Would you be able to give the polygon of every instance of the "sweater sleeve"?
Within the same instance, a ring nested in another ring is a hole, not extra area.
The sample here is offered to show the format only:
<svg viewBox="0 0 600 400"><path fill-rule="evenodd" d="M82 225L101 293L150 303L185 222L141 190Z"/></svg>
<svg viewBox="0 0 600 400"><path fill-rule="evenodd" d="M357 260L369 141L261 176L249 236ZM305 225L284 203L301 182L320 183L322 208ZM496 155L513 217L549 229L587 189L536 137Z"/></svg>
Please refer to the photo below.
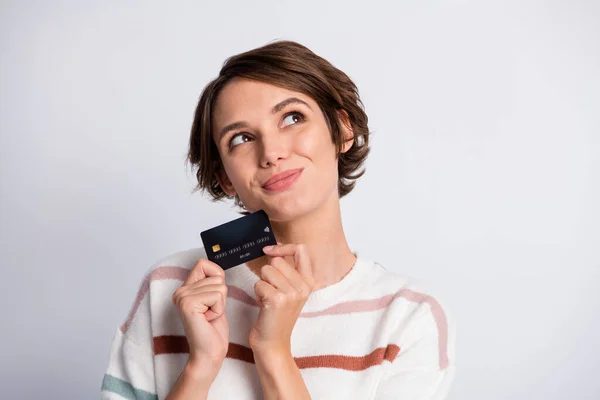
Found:
<svg viewBox="0 0 600 400"><path fill-rule="evenodd" d="M381 379L373 400L441 400L446 399L455 375L454 353L455 331L454 323L437 301L429 297L427 302L419 306L419 310L415 314L414 321L410 321L403 331L398 330L396 337L400 350L396 357L391 363Z"/></svg>
<svg viewBox="0 0 600 400"><path fill-rule="evenodd" d="M127 320L118 328L113 336L107 368L102 381L100 397L101 400L131 399L140 400L157 400L154 366L154 359L150 319L149 282L148 275L141 285L136 299L129 313Z"/></svg>

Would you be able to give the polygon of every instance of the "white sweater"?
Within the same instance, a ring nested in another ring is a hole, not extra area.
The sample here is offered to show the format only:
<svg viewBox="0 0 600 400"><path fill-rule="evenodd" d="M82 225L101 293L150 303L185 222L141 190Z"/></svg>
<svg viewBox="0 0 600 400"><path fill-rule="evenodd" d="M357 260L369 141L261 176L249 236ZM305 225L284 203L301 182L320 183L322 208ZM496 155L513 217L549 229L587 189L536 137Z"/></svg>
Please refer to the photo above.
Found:
<svg viewBox="0 0 600 400"><path fill-rule="evenodd" d="M313 399L441 400L446 397L455 372L454 355L455 330L453 321L438 300L421 290L408 278L392 271L354 252L357 257L354 267L341 281L313 292L306 303L292 333L291 342L292 354ZM127 318L114 335L107 370L102 383L101 399L164 399L179 376L188 358L188 347L179 313L172 301L172 294L183 282L200 257L207 258L203 247L171 254L151 267L144 279ZM262 391L248 338L259 311L253 285L260 279L244 264L225 271L228 294L226 313L230 328L228 354L209 392L208 399L262 399Z"/></svg>

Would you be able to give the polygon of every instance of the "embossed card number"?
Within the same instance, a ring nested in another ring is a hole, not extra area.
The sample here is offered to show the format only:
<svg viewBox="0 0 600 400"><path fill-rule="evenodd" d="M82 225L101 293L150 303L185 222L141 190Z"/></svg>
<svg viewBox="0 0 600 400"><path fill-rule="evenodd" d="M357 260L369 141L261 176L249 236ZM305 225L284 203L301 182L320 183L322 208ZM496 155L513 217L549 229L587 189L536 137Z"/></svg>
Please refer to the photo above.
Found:
<svg viewBox="0 0 600 400"><path fill-rule="evenodd" d="M264 246L277 244L267 214L262 210L256 212L215 227L201 232L201 236L208 259L220 265L224 270L247 262L264 255L262 249Z"/></svg>

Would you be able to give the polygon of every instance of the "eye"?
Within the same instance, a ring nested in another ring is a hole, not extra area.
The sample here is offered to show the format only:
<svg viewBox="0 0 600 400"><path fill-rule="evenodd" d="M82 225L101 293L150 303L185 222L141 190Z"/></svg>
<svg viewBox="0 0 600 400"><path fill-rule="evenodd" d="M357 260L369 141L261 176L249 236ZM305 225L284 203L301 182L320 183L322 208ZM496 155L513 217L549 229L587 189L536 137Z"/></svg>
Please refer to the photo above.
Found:
<svg viewBox="0 0 600 400"><path fill-rule="evenodd" d="M238 133L233 136L229 142L229 148L231 149L239 144L246 142L243 139L244 138L249 138L249 136L247 134L243 133ZM235 143L237 138L242 138L242 139L243 140L239 141L239 143Z"/></svg>
<svg viewBox="0 0 600 400"><path fill-rule="evenodd" d="M284 117L283 121L285 126L296 124L300 122L304 121L305 118L303 114L299 112L291 112Z"/></svg>

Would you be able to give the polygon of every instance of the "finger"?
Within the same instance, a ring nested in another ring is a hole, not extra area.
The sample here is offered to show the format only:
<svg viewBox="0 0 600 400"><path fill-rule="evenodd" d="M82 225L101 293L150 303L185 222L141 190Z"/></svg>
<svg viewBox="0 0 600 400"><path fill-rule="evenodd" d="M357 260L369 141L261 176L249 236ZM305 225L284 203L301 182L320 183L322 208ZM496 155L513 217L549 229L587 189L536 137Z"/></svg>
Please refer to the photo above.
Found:
<svg viewBox="0 0 600 400"><path fill-rule="evenodd" d="M293 267L288 264L283 258L279 257L274 257L271 261L271 265L277 269L285 278L291 287L298 292L305 294L307 290L310 294L310 288L307 283L297 270Z"/></svg>
<svg viewBox="0 0 600 400"><path fill-rule="evenodd" d="M224 270L220 266L213 262L209 260L204 258L200 258L182 285L188 285L209 276L220 276L225 277Z"/></svg>
<svg viewBox="0 0 600 400"><path fill-rule="evenodd" d="M219 275L220 276L209 276L197 281L187 285L182 285L181 288L191 288L200 287L208 285L225 285L226 283L225 278Z"/></svg>
<svg viewBox="0 0 600 400"><path fill-rule="evenodd" d="M279 269L285 268L289 270L291 268L283 259L279 258L278 260L271 260L271 262L276 261L280 266L276 268L274 265L268 264L263 266L260 271L261 279L269 283L274 287L284 292L290 292L295 290L294 287L282 273ZM281 262L286 263L285 267L281 266Z"/></svg>
<svg viewBox="0 0 600 400"><path fill-rule="evenodd" d="M217 291L221 292L223 294L224 302L227 299L228 287L222 284L208 284L210 285L196 286L183 286L179 288L174 292L173 297L173 302L178 305L178 302L182 297L198 295L202 293Z"/></svg>
<svg viewBox="0 0 600 400"><path fill-rule="evenodd" d="M262 249L268 255L272 257L281 256L279 257L289 256L293 256L294 260L294 266L302 276L310 280L312 280L313 273L305 244L285 244L281 245L267 246Z"/></svg>
<svg viewBox="0 0 600 400"><path fill-rule="evenodd" d="M255 283L254 288L257 299L262 308L269 308L269 306L273 304L276 299L278 291L272 285L267 282L263 280L260 280Z"/></svg>
<svg viewBox="0 0 600 400"><path fill-rule="evenodd" d="M221 291L212 291L210 292L206 292L193 295L182 295L177 300L177 306L185 316L189 316L201 314L206 314L207 319L216 315L222 315L225 310L225 304L223 295Z"/></svg>
<svg viewBox="0 0 600 400"><path fill-rule="evenodd" d="M205 286L210 285L225 285L225 278L221 276L210 276L187 285L183 284L173 292L173 299L180 293L186 290L193 288Z"/></svg>

